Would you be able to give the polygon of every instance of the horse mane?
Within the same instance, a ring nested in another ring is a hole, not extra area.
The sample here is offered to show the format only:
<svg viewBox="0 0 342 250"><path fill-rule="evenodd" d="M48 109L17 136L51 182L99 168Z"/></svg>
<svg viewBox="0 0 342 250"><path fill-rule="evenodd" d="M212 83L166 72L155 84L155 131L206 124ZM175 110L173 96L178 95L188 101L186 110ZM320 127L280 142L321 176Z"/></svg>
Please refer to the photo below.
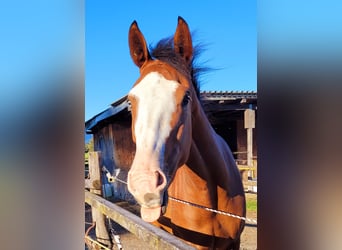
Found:
<svg viewBox="0 0 342 250"><path fill-rule="evenodd" d="M199 79L202 74L207 72L212 69L207 67L199 66L198 63L198 59L204 49L204 44L195 44L193 47L193 56L192 61L189 66L185 61L179 54L175 52L173 42L173 38L172 36L160 40L155 46L150 46L150 50L152 58L160 60L169 64L179 71L185 75L190 75L192 83L197 95L197 96L200 101L200 83Z"/></svg>

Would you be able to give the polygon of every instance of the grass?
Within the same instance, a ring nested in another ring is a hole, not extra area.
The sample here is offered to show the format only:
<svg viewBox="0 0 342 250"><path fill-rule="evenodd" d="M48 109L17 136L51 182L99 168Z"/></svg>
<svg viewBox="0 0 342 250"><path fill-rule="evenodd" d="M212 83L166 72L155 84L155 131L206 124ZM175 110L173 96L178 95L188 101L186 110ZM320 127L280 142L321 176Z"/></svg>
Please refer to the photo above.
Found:
<svg viewBox="0 0 342 250"><path fill-rule="evenodd" d="M87 152L84 153L84 158L85 164L88 164L89 157L89 153Z"/></svg>
<svg viewBox="0 0 342 250"><path fill-rule="evenodd" d="M246 205L247 211L255 211L256 213L257 209L257 201L256 197L248 197L247 195L246 200Z"/></svg>
<svg viewBox="0 0 342 250"><path fill-rule="evenodd" d="M248 201L247 199L247 203L246 206L248 211L257 211L257 201Z"/></svg>

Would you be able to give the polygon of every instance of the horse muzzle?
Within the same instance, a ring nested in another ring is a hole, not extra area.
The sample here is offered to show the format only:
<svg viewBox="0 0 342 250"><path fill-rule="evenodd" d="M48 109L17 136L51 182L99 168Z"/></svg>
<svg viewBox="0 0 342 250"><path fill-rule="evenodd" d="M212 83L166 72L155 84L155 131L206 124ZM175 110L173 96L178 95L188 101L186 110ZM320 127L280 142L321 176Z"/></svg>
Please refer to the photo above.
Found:
<svg viewBox="0 0 342 250"><path fill-rule="evenodd" d="M141 215L142 219L148 222L152 222L158 219L162 215L162 210L166 210L161 208L165 202L164 195L164 190L166 186L167 181L165 175L160 171L134 171L130 170L128 174L128 188L129 192L133 195L136 200L141 206Z"/></svg>

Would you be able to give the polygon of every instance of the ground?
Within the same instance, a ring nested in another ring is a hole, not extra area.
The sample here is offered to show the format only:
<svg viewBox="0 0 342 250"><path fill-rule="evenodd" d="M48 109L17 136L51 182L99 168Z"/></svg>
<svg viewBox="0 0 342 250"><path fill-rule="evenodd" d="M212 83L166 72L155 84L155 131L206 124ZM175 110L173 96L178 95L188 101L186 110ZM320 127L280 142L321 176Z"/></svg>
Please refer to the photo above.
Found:
<svg viewBox="0 0 342 250"><path fill-rule="evenodd" d="M241 236L241 240L240 249L243 250L256 250L257 248L257 226L250 222L247 222L244 230ZM257 211L255 211L247 210L247 214L246 217L250 219L257 220ZM252 193L246 193L247 202L248 201L256 201L257 199L257 195Z"/></svg>
<svg viewBox="0 0 342 250"><path fill-rule="evenodd" d="M113 225L114 229L115 229L116 233L120 235L120 241L122 245L124 250L139 250L150 249L147 243L139 239L134 235L130 233L123 228L116 224L117 225ZM247 222L244 230L241 236L241 240L240 249L243 250L257 250L257 226L251 222ZM257 220L257 213L255 209L247 209L247 218ZM252 201L252 202L257 200L257 195L252 193L246 193L247 201ZM86 213L86 223L91 221L89 214L90 209L87 206L86 211L87 212L88 210L88 214ZM90 225L86 224L86 228ZM116 247L112 249L119 249Z"/></svg>

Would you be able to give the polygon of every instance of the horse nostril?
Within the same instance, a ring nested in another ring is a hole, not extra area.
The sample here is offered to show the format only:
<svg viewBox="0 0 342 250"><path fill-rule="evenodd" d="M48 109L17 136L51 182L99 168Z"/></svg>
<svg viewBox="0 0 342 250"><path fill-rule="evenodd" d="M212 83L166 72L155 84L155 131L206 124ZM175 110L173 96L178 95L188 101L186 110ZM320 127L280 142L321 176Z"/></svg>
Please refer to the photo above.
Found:
<svg viewBox="0 0 342 250"><path fill-rule="evenodd" d="M158 187L164 184L165 180L164 176L158 171L155 172L157 179L157 187Z"/></svg>

